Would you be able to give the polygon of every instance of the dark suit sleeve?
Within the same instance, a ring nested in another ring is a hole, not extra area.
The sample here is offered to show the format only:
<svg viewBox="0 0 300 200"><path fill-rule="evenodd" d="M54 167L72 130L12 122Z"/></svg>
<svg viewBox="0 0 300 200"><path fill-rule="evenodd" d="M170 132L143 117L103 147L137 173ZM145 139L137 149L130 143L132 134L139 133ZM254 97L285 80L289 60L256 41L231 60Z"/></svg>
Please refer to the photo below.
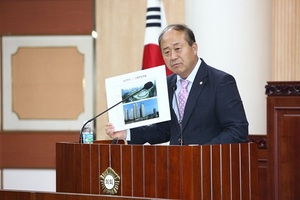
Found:
<svg viewBox="0 0 300 200"><path fill-rule="evenodd" d="M144 144L148 142L148 143L153 144L157 144L167 142L170 140L170 132L169 123L167 122L163 122L159 123L147 126L137 127L139 128L134 128L130 130L131 134L131 140L127 142L130 144Z"/></svg>
<svg viewBox="0 0 300 200"><path fill-rule="evenodd" d="M242 101L239 94L236 82L233 76L226 74L220 81L216 93L216 113L220 124L222 128L222 132L216 137L212 139L209 143L210 144L235 143L244 142L248 141L247 140L248 134L248 121L247 121Z"/></svg>

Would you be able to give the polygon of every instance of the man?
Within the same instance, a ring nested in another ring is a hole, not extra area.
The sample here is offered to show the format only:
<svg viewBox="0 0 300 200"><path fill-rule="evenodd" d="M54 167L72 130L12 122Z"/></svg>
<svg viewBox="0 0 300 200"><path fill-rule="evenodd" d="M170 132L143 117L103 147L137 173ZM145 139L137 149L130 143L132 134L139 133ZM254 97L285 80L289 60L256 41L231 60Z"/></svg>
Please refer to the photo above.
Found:
<svg viewBox="0 0 300 200"><path fill-rule="evenodd" d="M166 27L161 34L159 38L159 45L166 65L174 74L167 77L169 99L171 107L171 120L147 126L136 128L130 130L130 139L127 143L134 144L143 144L147 142L151 144L155 144L170 141L170 145L215 144L247 142L248 130L248 124L243 106L234 77L222 71L216 69L206 64L203 60L198 58L197 53L198 47L193 32L186 25L180 24L173 24ZM108 135L113 138L126 138L126 131L114 132L114 127L112 123L108 123L105 128ZM188 95L186 103L180 101L186 98L184 94ZM184 112L181 111L181 107L184 107ZM187 82L184 86L181 82Z"/></svg>

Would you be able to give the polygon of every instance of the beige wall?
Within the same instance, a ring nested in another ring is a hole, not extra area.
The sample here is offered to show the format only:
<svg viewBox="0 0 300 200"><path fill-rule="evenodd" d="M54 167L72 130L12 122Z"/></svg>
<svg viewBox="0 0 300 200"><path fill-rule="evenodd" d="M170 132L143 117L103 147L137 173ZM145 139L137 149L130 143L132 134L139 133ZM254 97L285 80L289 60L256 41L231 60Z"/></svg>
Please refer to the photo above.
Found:
<svg viewBox="0 0 300 200"><path fill-rule="evenodd" d="M143 51L146 16L147 0L96 0L96 30L98 34L98 37L96 41L96 108L96 114L101 112L107 108L105 89L105 78L114 76L139 70L141 69ZM164 5L167 19L167 23L184 23L185 4L185 0L164 0ZM107 113L97 119L97 139L108 139L104 132L104 127L108 120Z"/></svg>

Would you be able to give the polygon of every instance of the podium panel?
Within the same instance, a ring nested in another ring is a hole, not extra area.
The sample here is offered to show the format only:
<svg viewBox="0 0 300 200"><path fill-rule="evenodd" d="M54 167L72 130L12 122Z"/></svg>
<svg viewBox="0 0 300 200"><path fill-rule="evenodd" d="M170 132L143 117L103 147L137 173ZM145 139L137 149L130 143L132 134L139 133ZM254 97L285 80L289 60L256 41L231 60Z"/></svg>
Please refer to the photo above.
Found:
<svg viewBox="0 0 300 200"><path fill-rule="evenodd" d="M300 171L299 173L300 165L300 136L299 132L300 116L300 81L289 81L285 82L280 81L276 82L269 82L266 87L267 101L267 129L268 151L268 190L268 200L291 200L298 199L300 195Z"/></svg>
<svg viewBox="0 0 300 200"><path fill-rule="evenodd" d="M120 176L120 184L117 191L117 196L144 197L151 198L184 199L258 199L258 177L257 154L257 147L255 143L212 145L188 146L171 146L100 144L56 143L56 188L57 192L84 193L91 194L104 194L99 177L103 173L110 167Z"/></svg>

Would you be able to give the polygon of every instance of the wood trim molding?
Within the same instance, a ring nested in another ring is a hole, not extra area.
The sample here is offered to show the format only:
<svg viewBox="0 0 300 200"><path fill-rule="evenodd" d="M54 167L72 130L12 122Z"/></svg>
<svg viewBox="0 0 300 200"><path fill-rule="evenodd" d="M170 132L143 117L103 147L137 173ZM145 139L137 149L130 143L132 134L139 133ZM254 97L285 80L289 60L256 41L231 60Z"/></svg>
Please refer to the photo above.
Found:
<svg viewBox="0 0 300 200"><path fill-rule="evenodd" d="M267 136L265 135L249 135L248 140L249 142L253 142L257 144L259 150L260 149L267 149Z"/></svg>
<svg viewBox="0 0 300 200"><path fill-rule="evenodd" d="M266 95L271 96L291 96L300 95L300 82L296 81L291 81L293 82L268 82L268 85L265 86L266 92L265 90Z"/></svg>

